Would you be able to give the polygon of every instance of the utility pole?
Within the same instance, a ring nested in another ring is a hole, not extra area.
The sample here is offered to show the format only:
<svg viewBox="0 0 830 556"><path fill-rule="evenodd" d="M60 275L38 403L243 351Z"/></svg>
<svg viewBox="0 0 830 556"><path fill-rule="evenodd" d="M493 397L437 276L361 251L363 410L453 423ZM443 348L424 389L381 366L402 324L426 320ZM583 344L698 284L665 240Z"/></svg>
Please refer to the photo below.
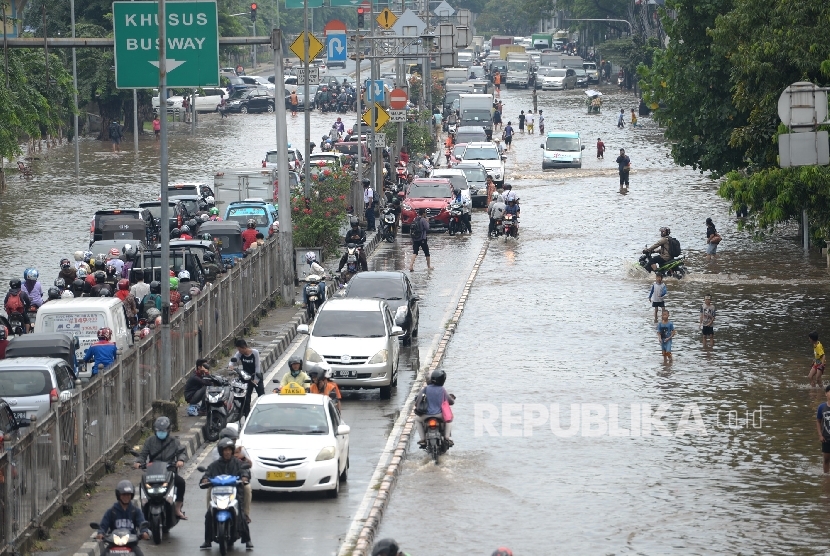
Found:
<svg viewBox="0 0 830 556"><path fill-rule="evenodd" d="M285 107L284 60L282 48L282 35L280 29L274 28L271 33L272 46L274 61L275 81L275 117L276 140L278 156L277 168L278 182L279 248L281 296L285 304L292 304L294 299L293 231L293 227L291 215L289 173L288 166L287 112Z"/></svg>
<svg viewBox="0 0 830 556"><path fill-rule="evenodd" d="M311 194L311 185L309 161L310 151L310 102L309 75L310 45L308 25L308 0L304 0L304 33L303 37L304 53L304 58L303 63L305 72L304 91L304 111L305 137L304 158L305 162L304 169L304 194L306 198L310 198Z"/></svg>
<svg viewBox="0 0 830 556"><path fill-rule="evenodd" d="M166 58L167 43L166 34L166 0L158 0L159 40L158 46L159 56L159 87L160 111L163 115L160 119L160 177L161 187L160 196L161 250L160 274L162 301L161 358L161 375L159 385L159 397L164 400L170 399L172 387L170 310L169 249L170 238L168 196L168 117L164 109L167 96L167 81Z"/></svg>
<svg viewBox="0 0 830 556"><path fill-rule="evenodd" d="M74 146L74 167L75 177L79 178L79 134L78 95L76 50L73 46L72 51L73 96L73 105L74 109L73 120L73 126L74 134L73 138ZM71 22L71 34L73 39L76 39L75 22L75 17L74 0L70 0ZM4 18L4 42L5 40L5 8L3 8Z"/></svg>
<svg viewBox="0 0 830 556"><path fill-rule="evenodd" d="M357 132L359 140L365 127L362 119L362 89L361 75L362 53L360 40L362 31L358 28L355 35L356 87L357 91L356 98ZM359 219L358 207L362 206L362 198L361 194L362 188L361 182L363 175L363 169L362 156L357 156L357 184L353 184L353 211Z"/></svg>
<svg viewBox="0 0 830 556"><path fill-rule="evenodd" d="M367 88L367 105L370 111L370 141L372 157L372 169L370 177L371 182L370 186L374 192L376 197L378 189L376 168L378 167L379 153L376 147L376 120L377 112L375 109L375 99L374 90L377 77L377 68L375 55L377 56L376 41L372 39L372 57L370 61L370 82ZM369 28L372 36L374 37L374 2L370 2L370 11Z"/></svg>

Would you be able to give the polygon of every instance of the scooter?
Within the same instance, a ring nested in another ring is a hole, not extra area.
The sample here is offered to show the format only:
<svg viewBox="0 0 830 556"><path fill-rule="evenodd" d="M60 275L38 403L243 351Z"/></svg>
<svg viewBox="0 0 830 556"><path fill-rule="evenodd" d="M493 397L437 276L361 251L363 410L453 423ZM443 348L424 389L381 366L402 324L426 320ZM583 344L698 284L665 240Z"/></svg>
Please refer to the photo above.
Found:
<svg viewBox="0 0 830 556"><path fill-rule="evenodd" d="M504 224L502 218L496 218L493 222L489 232L490 238L496 238L504 234L505 229L504 228Z"/></svg>
<svg viewBox="0 0 830 556"><path fill-rule="evenodd" d="M360 268L359 253L359 246L350 242L347 246L347 256L346 263L341 271L341 280L343 284L348 283L352 276L359 272Z"/></svg>
<svg viewBox="0 0 830 556"><path fill-rule="evenodd" d="M407 168L405 164L398 162L395 167L396 173L396 180L399 190L405 186L408 183L407 178Z"/></svg>
<svg viewBox="0 0 830 556"><path fill-rule="evenodd" d="M218 542L221 556L225 556L232 546L240 537L240 520L244 518L239 506L238 496L241 492L243 484L239 476L220 475L209 479L209 483L201 484L200 488L204 489L211 488L209 510L212 528L213 542ZM202 466L196 468L202 472L206 471L206 467Z"/></svg>
<svg viewBox="0 0 830 556"><path fill-rule="evenodd" d="M504 232L505 237L509 237L518 238L518 216L510 213L506 213L503 217L502 224Z"/></svg>
<svg viewBox="0 0 830 556"><path fill-rule="evenodd" d="M144 465L144 472L139 490L139 497L140 505L145 516L149 522L154 544L160 544L164 534L168 534L170 529L178 523L179 519L174 509L176 495L175 482L176 464L158 461ZM138 452L130 452L137 456Z"/></svg>
<svg viewBox="0 0 830 556"><path fill-rule="evenodd" d="M435 465L439 465L439 457L447 452L450 446L444 436L445 428L445 424L444 419L440 416L430 416L424 421L425 431L425 437L426 443L423 447L434 461Z"/></svg>
<svg viewBox="0 0 830 556"><path fill-rule="evenodd" d="M680 256L659 267L656 272L662 273L664 276L673 277L681 280L687 273L684 263L685 263L685 255L680 255ZM651 258L649 254L644 252L638 260L638 264L648 272L653 272L650 262Z"/></svg>
<svg viewBox="0 0 830 556"><path fill-rule="evenodd" d="M26 333L26 328L24 322L24 317L23 313L19 312L13 312L8 314L8 322L10 330L13 335L20 336Z"/></svg>
<svg viewBox="0 0 830 556"><path fill-rule="evenodd" d="M123 528L113 530L110 534L103 535L104 548L102 552L102 556L122 556L126 554L133 554L140 538L129 529ZM92 529L99 530L99 524L95 522L89 524ZM147 526L147 522L143 522L142 527Z"/></svg>
<svg viewBox="0 0 830 556"><path fill-rule="evenodd" d="M382 210L380 221L381 227L380 233L382 238L386 241L390 243L394 242L396 235L396 216L393 208L391 204L386 204Z"/></svg>
<svg viewBox="0 0 830 556"><path fill-rule="evenodd" d="M448 235L453 236L457 233L463 233L465 226L462 214L462 203L455 202L448 205L449 220L448 225Z"/></svg>
<svg viewBox="0 0 830 556"><path fill-rule="evenodd" d="M246 407L246 402L249 385L253 378L253 376L245 371L241 366L237 365L237 358L231 358L230 362L234 367L233 371L236 377L231 380L230 384L233 401L227 420L231 423L240 421L243 417L247 417L250 407Z"/></svg>
<svg viewBox="0 0 830 556"><path fill-rule="evenodd" d="M230 383L225 379L219 376L213 375L206 375L205 378L213 382L213 385L206 387L205 398L207 409L207 418L204 427L205 440L213 442L219 439L220 431L226 427L228 422L228 418L233 408L233 400Z"/></svg>
<svg viewBox="0 0 830 556"><path fill-rule="evenodd" d="M309 323L313 320L317 313L322 302L320 294L319 285L321 281L321 277L315 274L311 274L306 276L305 292L307 300L307 316Z"/></svg>

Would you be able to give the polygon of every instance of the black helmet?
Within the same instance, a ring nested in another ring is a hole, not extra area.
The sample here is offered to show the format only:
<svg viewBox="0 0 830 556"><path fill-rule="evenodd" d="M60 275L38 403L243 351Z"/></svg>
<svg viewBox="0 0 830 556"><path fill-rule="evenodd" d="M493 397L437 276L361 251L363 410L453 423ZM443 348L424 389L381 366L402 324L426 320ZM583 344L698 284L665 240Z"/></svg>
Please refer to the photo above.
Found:
<svg viewBox="0 0 830 556"><path fill-rule="evenodd" d="M460 188L454 188L453 191L454 195L458 196L461 192Z"/></svg>
<svg viewBox="0 0 830 556"><path fill-rule="evenodd" d="M62 290L66 287L66 283L64 279L59 277L54 281L54 286Z"/></svg>
<svg viewBox="0 0 830 556"><path fill-rule="evenodd" d="M22 287L22 283L20 279L14 278L16 279L12 279L9 281L9 285L11 289L19 289Z"/></svg>
<svg viewBox="0 0 830 556"><path fill-rule="evenodd" d="M214 254L211 252L205 252L203 256L204 263L205 262L214 262L215 260Z"/></svg>
<svg viewBox="0 0 830 556"><path fill-rule="evenodd" d="M158 432L160 431L169 433L171 428L171 422L169 418L165 416L161 416L154 421L153 427L154 431Z"/></svg>
<svg viewBox="0 0 830 556"><path fill-rule="evenodd" d="M192 229L196 227L197 226L197 222L196 219L191 218L191 219L187 221L187 225Z"/></svg>
<svg viewBox="0 0 830 556"><path fill-rule="evenodd" d="M110 288L108 287L104 287L99 290L99 297L112 297L112 292Z"/></svg>
<svg viewBox="0 0 830 556"><path fill-rule="evenodd" d="M161 292L161 283L158 281L153 280L150 284L150 292L156 294L160 294Z"/></svg>
<svg viewBox="0 0 830 556"><path fill-rule="evenodd" d="M184 294L186 295L182 296L182 303L187 303L191 301L192 299L190 295L188 294Z"/></svg>
<svg viewBox="0 0 830 556"><path fill-rule="evenodd" d="M300 368L301 371L303 367L303 362L302 357L301 357L297 355L293 355L293 356L289 358L288 363L289 370L290 370L292 365L299 362Z"/></svg>
<svg viewBox="0 0 830 556"><path fill-rule="evenodd" d="M83 279L79 278L78 278L73 281L73 282L72 286L74 290L79 291L83 289L84 283L85 283Z"/></svg>
<svg viewBox="0 0 830 556"><path fill-rule="evenodd" d="M60 299L61 295L61 292L59 288L55 286L53 286L48 289L48 299L52 300L56 299Z"/></svg>
<svg viewBox="0 0 830 556"><path fill-rule="evenodd" d="M256 227L256 221L253 219L249 219L247 222L247 227L250 229L252 229Z"/></svg>
<svg viewBox="0 0 830 556"><path fill-rule="evenodd" d="M120 501L121 494L130 494L133 498L135 494L135 489L132 483L128 480L121 480L117 485L115 490L116 498Z"/></svg>
<svg viewBox="0 0 830 556"><path fill-rule="evenodd" d="M439 386L443 386L446 380L446 372L439 369L432 372L430 376L430 383L435 384Z"/></svg>
<svg viewBox="0 0 830 556"><path fill-rule="evenodd" d="M353 217L350 218L350 224L352 228L357 228L359 224L358 218L353 216Z"/></svg>
<svg viewBox="0 0 830 556"><path fill-rule="evenodd" d="M394 539L386 538L387 539L382 539L375 544L372 552L372 556L397 556L400 551L399 545Z"/></svg>
<svg viewBox="0 0 830 556"><path fill-rule="evenodd" d="M155 322L156 319L161 316L161 312L158 308L152 307L146 311L146 316L149 322Z"/></svg>
<svg viewBox="0 0 830 556"><path fill-rule="evenodd" d="M220 440L217 445L217 450L220 456L221 456L225 448L230 448L235 451L235 439L227 437Z"/></svg>
<svg viewBox="0 0 830 556"><path fill-rule="evenodd" d="M170 233L170 235L171 239L175 239L180 237L182 232L181 231L180 229L173 229Z"/></svg>
<svg viewBox="0 0 830 556"><path fill-rule="evenodd" d="M371 183L370 179L366 178L363 178L361 181L362 184L365 188L365 186L369 186Z"/></svg>
<svg viewBox="0 0 830 556"><path fill-rule="evenodd" d="M102 284L105 282L106 278L106 273L103 271L95 271L94 276L96 284Z"/></svg>
<svg viewBox="0 0 830 556"><path fill-rule="evenodd" d="M220 439L227 438L233 439L234 441L238 439L238 431L235 429L230 427L226 427L221 430L219 435Z"/></svg>
<svg viewBox="0 0 830 556"><path fill-rule="evenodd" d="M186 225L182 225L179 230L180 231L180 235L183 234L187 234L189 235L191 230L189 226L185 224Z"/></svg>

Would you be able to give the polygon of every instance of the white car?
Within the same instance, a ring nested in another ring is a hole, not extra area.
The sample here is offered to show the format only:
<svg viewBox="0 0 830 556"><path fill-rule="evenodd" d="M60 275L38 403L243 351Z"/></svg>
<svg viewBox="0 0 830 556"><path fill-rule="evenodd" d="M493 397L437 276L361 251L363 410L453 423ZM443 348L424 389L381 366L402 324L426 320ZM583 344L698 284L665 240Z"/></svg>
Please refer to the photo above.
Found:
<svg viewBox="0 0 830 556"><path fill-rule="evenodd" d="M462 202L466 207L471 208L472 204L470 189L465 172L459 169L451 168L435 168L430 175L431 178L446 178L450 180L453 186L453 190L457 188L461 190Z"/></svg>
<svg viewBox="0 0 830 556"><path fill-rule="evenodd" d="M267 394L257 399L241 432L237 443L252 462L251 483L252 490L279 492L311 492L326 491L330 497L338 497L341 483L346 481L349 467L349 439L350 427L344 423L334 403L329 397L318 394L309 394L301 387L284 387L279 394Z"/></svg>
<svg viewBox="0 0 830 556"><path fill-rule="evenodd" d="M541 83L540 88L543 90L565 90L569 88L573 89L577 85L576 74L575 70L571 68L549 68L544 70L544 74L541 78ZM539 75L542 75L542 68L540 68Z"/></svg>
<svg viewBox="0 0 830 556"><path fill-rule="evenodd" d="M195 107L197 112L215 112L224 97L228 96L227 90L220 88L216 88L211 87L196 90ZM183 96L177 95L168 97L167 102L167 109L168 113L178 113L182 108ZM153 96L152 103L154 110L157 110L159 106L159 96Z"/></svg>
<svg viewBox="0 0 830 556"><path fill-rule="evenodd" d="M477 162L484 166L488 175L491 175L496 183L500 185L504 184L505 177L504 162L505 157L499 154L499 150L495 143L491 142L475 142L468 143L461 157L461 161L466 162Z"/></svg>

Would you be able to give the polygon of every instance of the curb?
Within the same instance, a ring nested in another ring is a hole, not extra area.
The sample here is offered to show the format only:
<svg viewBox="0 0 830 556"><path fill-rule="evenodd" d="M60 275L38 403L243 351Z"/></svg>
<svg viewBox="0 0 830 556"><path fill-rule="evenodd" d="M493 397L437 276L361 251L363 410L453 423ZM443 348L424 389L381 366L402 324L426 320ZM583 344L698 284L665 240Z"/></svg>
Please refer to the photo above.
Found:
<svg viewBox="0 0 830 556"><path fill-rule="evenodd" d="M447 324L445 332L432 359L426 372L420 373L413 385L409 395L400 412L408 415L380 484L374 501L369 508L368 514L358 535L353 549L349 552L344 544L338 554L348 553L352 556L366 556L370 554L374 538L378 530L385 510L388 505L394 485L403 468L414 427L414 399L421 386L426 384L426 377L441 364L450 340L454 334L480 267L488 249L490 242L485 242L476 260L472 270L464 286L455 310Z"/></svg>

